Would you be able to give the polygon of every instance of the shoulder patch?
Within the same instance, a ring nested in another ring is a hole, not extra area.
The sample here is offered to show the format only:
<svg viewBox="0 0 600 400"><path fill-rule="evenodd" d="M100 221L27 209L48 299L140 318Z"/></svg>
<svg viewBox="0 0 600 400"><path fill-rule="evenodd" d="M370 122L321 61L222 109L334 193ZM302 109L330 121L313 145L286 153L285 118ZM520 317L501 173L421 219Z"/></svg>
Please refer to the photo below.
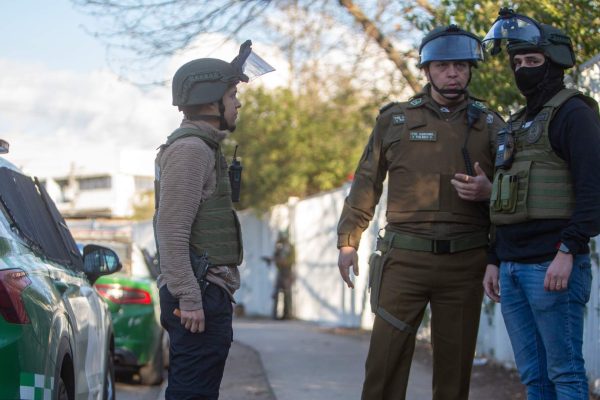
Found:
<svg viewBox="0 0 600 400"><path fill-rule="evenodd" d="M412 106L418 106L423 103L423 99L419 97L418 97L410 100L409 103Z"/></svg>
<svg viewBox="0 0 600 400"><path fill-rule="evenodd" d="M397 102L390 102L379 109L379 113L383 113L384 112L395 105L399 103Z"/></svg>
<svg viewBox="0 0 600 400"><path fill-rule="evenodd" d="M487 109L486 105L483 103L477 100L472 103L476 108L477 108L483 111L486 111Z"/></svg>

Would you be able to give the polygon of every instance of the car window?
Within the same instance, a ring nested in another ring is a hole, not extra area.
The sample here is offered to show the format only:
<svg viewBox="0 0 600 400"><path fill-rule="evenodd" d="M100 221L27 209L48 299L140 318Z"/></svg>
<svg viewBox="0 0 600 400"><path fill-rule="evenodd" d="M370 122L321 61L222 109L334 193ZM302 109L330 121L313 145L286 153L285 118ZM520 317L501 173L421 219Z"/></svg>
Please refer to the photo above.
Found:
<svg viewBox="0 0 600 400"><path fill-rule="evenodd" d="M7 213L14 231L32 248L52 260L68 265L77 270L82 270L82 258L64 220L42 185L28 177L3 166L0 170L0 200Z"/></svg>

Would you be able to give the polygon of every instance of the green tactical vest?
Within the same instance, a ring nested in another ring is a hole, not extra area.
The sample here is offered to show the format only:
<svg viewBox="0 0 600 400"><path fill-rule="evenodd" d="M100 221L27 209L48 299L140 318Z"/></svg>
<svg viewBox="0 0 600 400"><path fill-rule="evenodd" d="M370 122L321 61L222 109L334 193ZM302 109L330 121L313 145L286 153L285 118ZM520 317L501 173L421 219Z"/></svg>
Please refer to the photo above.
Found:
<svg viewBox="0 0 600 400"><path fill-rule="evenodd" d="M513 224L535 219L569 219L573 213L575 201L572 179L567 164L552 149L549 136L549 125L557 111L566 101L575 96L584 96L580 91L569 89L563 89L547 102L531 122L526 122L523 108L508 125L514 137L514 161L509 169L498 169L495 173L490 203L491 221L497 225Z"/></svg>
<svg viewBox="0 0 600 400"><path fill-rule="evenodd" d="M481 202L473 202L460 199L450 182L456 172L465 172L465 163L461 150L467 130L466 109L462 111L460 116L450 121L431 116L431 111L425 105L429 97L415 97L410 102L392 104L380 114L379 118L384 120L378 125L386 132L378 132L382 137L382 155L388 171L387 222L392 223L419 222L450 222L474 224L484 227L489 226L488 205ZM468 146L471 159L478 161L488 176L493 175L493 159L488 126L494 120L491 112L477 101L482 113L471 129Z"/></svg>
<svg viewBox="0 0 600 400"><path fill-rule="evenodd" d="M227 171L227 163L221 151L220 144L203 131L192 128L179 128L169 136L164 147L168 146L178 139L189 136L194 136L198 137L215 150L215 164L217 185L213 194L200 204L191 228L190 247L197 255L207 254L210 266L236 266L241 264L243 259L243 250L241 230L238 218L231 199L231 190L229 178ZM158 164L156 164L155 195L155 206L157 210L160 197L160 172Z"/></svg>

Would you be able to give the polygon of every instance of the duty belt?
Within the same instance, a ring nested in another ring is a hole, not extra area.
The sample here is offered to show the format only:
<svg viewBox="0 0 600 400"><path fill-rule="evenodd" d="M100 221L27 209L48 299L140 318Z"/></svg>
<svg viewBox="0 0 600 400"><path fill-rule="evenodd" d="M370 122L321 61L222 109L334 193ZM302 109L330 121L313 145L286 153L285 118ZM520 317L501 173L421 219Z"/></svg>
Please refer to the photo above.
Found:
<svg viewBox="0 0 600 400"><path fill-rule="evenodd" d="M485 247L488 245L488 237L487 233L476 233L464 238L448 240L441 240L427 239L409 234L386 231L384 237L378 240L377 249L383 252L385 252L392 248L416 251L430 252L434 254L447 254L460 252L476 248Z"/></svg>

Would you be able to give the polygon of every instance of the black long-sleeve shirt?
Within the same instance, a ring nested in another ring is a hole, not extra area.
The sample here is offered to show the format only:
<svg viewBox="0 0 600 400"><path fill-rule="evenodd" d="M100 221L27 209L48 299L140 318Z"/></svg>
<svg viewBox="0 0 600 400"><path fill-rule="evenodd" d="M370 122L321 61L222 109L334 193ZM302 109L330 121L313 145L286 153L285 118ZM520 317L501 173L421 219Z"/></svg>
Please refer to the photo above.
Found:
<svg viewBox="0 0 600 400"><path fill-rule="evenodd" d="M504 261L514 261L526 263L537 263L552 260L556 254L558 245L561 241L575 254L589 253L588 243L590 238L600 233L600 174L598 170L600 166L600 118L597 112L591 108L580 98L576 97L570 99L559 109L550 123L549 130L550 141L553 149L567 164L571 173L575 195L575 209L571 219L542 219L529 221L517 224L496 226L496 235L495 252L498 259Z"/></svg>

